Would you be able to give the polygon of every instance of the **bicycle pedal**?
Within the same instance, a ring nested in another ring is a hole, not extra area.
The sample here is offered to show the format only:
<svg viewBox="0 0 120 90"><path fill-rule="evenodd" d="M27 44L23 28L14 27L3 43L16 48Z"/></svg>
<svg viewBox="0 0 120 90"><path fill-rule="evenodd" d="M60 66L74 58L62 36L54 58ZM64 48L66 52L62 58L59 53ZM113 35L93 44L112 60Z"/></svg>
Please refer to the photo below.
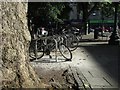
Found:
<svg viewBox="0 0 120 90"><path fill-rule="evenodd" d="M50 54L49 58L52 59L52 56Z"/></svg>
<svg viewBox="0 0 120 90"><path fill-rule="evenodd" d="M70 59L66 59L66 61L73 61Z"/></svg>
<svg viewBox="0 0 120 90"><path fill-rule="evenodd" d="M34 59L30 59L30 62L34 61Z"/></svg>

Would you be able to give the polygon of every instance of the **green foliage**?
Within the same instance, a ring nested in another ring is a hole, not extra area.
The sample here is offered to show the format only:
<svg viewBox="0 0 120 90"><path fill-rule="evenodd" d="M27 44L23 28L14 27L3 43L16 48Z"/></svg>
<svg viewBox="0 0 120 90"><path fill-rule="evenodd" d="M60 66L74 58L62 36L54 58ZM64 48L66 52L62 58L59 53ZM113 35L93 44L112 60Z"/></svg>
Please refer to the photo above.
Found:
<svg viewBox="0 0 120 90"><path fill-rule="evenodd" d="M101 2L103 3L99 3L99 9L103 11L104 12L102 12L105 17L113 17L114 15L115 7L114 7L116 3L119 3L117 2L115 3L111 2ZM120 3L118 6L118 15L120 12Z"/></svg>
<svg viewBox="0 0 120 90"><path fill-rule="evenodd" d="M68 4L60 2L39 2L35 3L31 2L33 3L29 3L29 13L31 13L33 17L34 16L40 16L42 20L43 19L48 19L49 21L62 22L62 20L66 14L67 13L68 14L70 10L69 11L69 7ZM63 14L64 11L65 14Z"/></svg>
<svg viewBox="0 0 120 90"><path fill-rule="evenodd" d="M48 5L47 5L49 9L48 10L46 13L48 15L49 19L51 19L57 22L58 22L62 21L58 18L58 15L60 15L62 10L63 10L64 7L65 6L60 3L48 3Z"/></svg>
<svg viewBox="0 0 120 90"><path fill-rule="evenodd" d="M103 12L102 11L103 16L108 17L112 17L114 14L114 5L111 3L107 2L103 2L103 4L102 2L100 7Z"/></svg>
<svg viewBox="0 0 120 90"><path fill-rule="evenodd" d="M120 4L119 2L118 9L118 13L120 16Z"/></svg>
<svg viewBox="0 0 120 90"><path fill-rule="evenodd" d="M65 2L62 3L64 6L63 10L62 10L60 15L57 16L63 20L64 19L69 19L69 14L72 9L69 5L71 3Z"/></svg>

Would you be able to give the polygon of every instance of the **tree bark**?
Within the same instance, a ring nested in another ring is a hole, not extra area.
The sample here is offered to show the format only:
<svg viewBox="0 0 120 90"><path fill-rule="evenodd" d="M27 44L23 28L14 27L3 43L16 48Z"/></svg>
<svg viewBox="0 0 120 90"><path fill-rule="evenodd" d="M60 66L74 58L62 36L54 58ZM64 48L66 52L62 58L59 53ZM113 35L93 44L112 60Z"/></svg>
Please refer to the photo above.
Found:
<svg viewBox="0 0 120 90"><path fill-rule="evenodd" d="M98 4L100 3L96 2L95 2L93 7L89 10L89 3L87 2L86 2L82 3L83 18L82 16L83 22L82 20L83 24L81 25L83 28L85 36L86 34L87 36L88 31L87 30L87 24L90 14L96 9Z"/></svg>
<svg viewBox="0 0 120 90"><path fill-rule="evenodd" d="M82 4L83 6L83 21L81 22L85 23L83 25L84 34L87 35L87 24L88 12L88 2L86 2Z"/></svg>
<svg viewBox="0 0 120 90"><path fill-rule="evenodd" d="M2 54L1 52L2 57L0 60L0 81L1 87L6 88L13 88L11 87L18 88L36 88L40 87L42 88L43 86L39 78L32 67L29 62L29 57L28 53L29 47L29 43L31 39L30 34L28 30L27 21L27 16L26 18L27 12L27 3L25 2L0 2L0 8L2 12L1 11L2 19L2 25L0 25L0 30L2 30L0 37L1 36L2 36L0 41L2 41L0 44L1 50L2 48Z"/></svg>

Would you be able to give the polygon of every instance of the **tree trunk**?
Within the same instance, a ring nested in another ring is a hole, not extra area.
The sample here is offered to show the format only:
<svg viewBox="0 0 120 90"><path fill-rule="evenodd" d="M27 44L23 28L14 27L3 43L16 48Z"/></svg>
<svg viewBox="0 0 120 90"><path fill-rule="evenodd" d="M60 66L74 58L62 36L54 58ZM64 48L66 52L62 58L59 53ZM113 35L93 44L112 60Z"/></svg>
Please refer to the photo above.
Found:
<svg viewBox="0 0 120 90"><path fill-rule="evenodd" d="M83 3L83 24L84 22L83 26L84 34L87 35L87 24L88 12L88 2L84 2L86 3Z"/></svg>
<svg viewBox="0 0 120 90"><path fill-rule="evenodd" d="M17 88L35 88L42 87L42 86L41 82L39 78L32 67L29 62L28 49L29 51L29 43L31 39L28 29L27 22L27 16L26 18L27 12L27 3L23 2L0 2L0 8L2 16L2 25L0 25L0 30L2 30L2 37L0 41L2 41L0 44L2 51L1 56L2 54L2 58L0 61L0 81L1 87L5 87L10 88L12 87Z"/></svg>
<svg viewBox="0 0 120 90"><path fill-rule="evenodd" d="M88 20L91 13L96 9L98 4L100 3L96 2L95 2L93 7L89 10L89 6L88 8L89 4L88 2L86 2L82 3L83 18L82 16L83 21L81 22L83 22L82 26L84 31L84 34L87 35L88 33L87 28L87 24L89 20Z"/></svg>

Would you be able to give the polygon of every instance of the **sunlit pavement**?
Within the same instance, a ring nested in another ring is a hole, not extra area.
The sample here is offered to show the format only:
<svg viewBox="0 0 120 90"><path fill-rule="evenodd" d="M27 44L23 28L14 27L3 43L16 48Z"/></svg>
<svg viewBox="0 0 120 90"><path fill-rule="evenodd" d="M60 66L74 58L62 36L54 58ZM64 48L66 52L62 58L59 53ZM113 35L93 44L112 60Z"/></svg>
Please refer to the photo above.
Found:
<svg viewBox="0 0 120 90"><path fill-rule="evenodd" d="M37 61L32 62L32 64L36 69L37 67L37 73L39 73L40 77L45 77L45 76L50 79L50 78L54 77L54 75L58 74L56 78L62 80L60 76L63 70L70 69L77 83L79 88L86 88L86 90L119 90L118 88L120 84L119 82L120 78L120 54L119 56L120 50L120 46L116 46L108 45L108 42L80 42L77 50L72 52L73 53L73 57L72 61L66 61L63 59L58 59L57 62L54 58L53 60L45 57ZM61 56L58 57L61 58ZM57 73L55 72L58 71Z"/></svg>
<svg viewBox="0 0 120 90"><path fill-rule="evenodd" d="M87 88L91 88L91 90L93 90L99 88L99 90L104 90L105 88L109 90L118 90L118 84L119 76L120 74L118 73L120 69L119 68L120 63L119 59L120 47L118 46L112 46L100 44L98 45L90 45L92 44L86 45L81 44L83 45L79 46L77 50L73 52L73 57L72 61L66 61L58 60L57 63L54 59L54 61L47 59L50 61L46 62L42 62L44 63L39 62L39 60L35 62L33 62L35 67L37 67L40 71L38 72L43 73L45 73L42 75L48 74L47 72L51 71L62 70L64 71L66 69L71 68L73 74L74 74L76 81L78 81L78 84L83 84L83 86ZM52 78L52 76L49 76L49 78ZM76 80L79 79L81 80ZM80 86L82 85L77 85Z"/></svg>
<svg viewBox="0 0 120 90"><path fill-rule="evenodd" d="M73 60L78 60L75 62L78 62L78 65L74 65L74 67L76 67L81 71L83 75L87 80L90 85L90 87L94 89L95 88L114 88L118 87L119 73L118 74L119 70L119 64L120 66L118 59L119 61L119 50L120 48L116 46L101 45L95 46L90 45L88 46L83 46L81 47L75 52L74 53L75 56Z"/></svg>

